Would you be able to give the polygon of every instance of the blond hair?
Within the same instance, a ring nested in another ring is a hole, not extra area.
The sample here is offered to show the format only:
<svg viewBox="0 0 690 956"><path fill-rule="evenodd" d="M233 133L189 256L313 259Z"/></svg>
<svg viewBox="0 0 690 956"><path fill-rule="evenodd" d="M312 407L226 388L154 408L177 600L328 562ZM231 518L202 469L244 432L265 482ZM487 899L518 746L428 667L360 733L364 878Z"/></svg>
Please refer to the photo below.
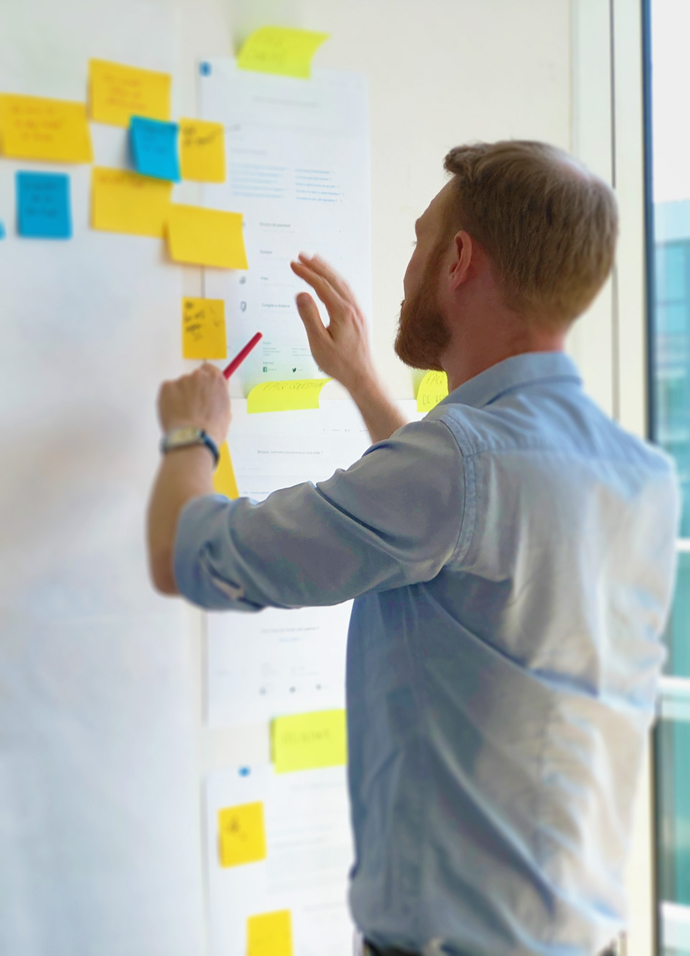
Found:
<svg viewBox="0 0 690 956"><path fill-rule="evenodd" d="M609 275L614 259L618 228L617 203L611 188L562 151L545 143L530 141L504 141L491 144L481 143L456 147L445 156L444 168L453 175L456 201L445 207L449 233L464 229L481 244L497 269L509 307L553 326L568 325L587 308Z"/></svg>

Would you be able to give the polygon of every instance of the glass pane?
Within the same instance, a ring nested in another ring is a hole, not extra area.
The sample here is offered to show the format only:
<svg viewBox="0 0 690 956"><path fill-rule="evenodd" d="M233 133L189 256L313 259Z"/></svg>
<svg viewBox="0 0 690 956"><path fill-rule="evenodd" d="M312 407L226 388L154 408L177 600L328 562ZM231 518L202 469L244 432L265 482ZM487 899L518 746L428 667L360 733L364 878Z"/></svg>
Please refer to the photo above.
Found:
<svg viewBox="0 0 690 956"><path fill-rule="evenodd" d="M690 125L685 120L685 103L690 93L690 58L687 54L687 41L690 36L690 4L685 0L649 0L651 64L647 63L647 82L651 84L651 134L654 216L654 303L649 325L653 359L650 386L653 414L650 424L654 439L675 459L682 490L682 539L678 578L672 612L665 637L669 653L661 693L661 716L656 735L657 847L661 956L690 956Z"/></svg>

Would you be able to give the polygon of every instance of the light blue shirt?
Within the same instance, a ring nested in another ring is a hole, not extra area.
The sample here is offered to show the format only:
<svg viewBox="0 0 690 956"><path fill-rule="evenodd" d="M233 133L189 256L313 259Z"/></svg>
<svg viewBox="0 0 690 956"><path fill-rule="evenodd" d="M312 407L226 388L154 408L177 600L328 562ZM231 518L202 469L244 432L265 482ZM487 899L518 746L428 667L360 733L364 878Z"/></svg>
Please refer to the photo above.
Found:
<svg viewBox="0 0 690 956"><path fill-rule="evenodd" d="M666 456L618 427L585 395L575 365L562 353L531 353L508 358L456 389L421 422L405 426L328 481L279 490L262 503L211 496L192 500L180 516L174 568L180 592L204 608L250 610L336 604L355 597L348 642L347 675L350 791L356 850L350 897L354 919L365 935L378 945L456 956L582 956L596 952L618 932L625 918L623 872L630 835L632 806L664 652L660 639L672 593L678 500L674 473Z"/></svg>

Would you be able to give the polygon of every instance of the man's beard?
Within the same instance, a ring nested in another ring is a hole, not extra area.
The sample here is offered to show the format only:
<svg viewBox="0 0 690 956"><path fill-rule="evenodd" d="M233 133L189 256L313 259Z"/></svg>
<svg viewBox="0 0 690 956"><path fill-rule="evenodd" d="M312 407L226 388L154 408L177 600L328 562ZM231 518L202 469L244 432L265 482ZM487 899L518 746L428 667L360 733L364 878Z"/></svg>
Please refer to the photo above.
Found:
<svg viewBox="0 0 690 956"><path fill-rule="evenodd" d="M398 329L394 347L397 355L408 366L419 369L443 371L440 360L450 341L450 333L438 305L438 279L444 250L436 249L431 255L418 289L411 295L406 297L402 302Z"/></svg>

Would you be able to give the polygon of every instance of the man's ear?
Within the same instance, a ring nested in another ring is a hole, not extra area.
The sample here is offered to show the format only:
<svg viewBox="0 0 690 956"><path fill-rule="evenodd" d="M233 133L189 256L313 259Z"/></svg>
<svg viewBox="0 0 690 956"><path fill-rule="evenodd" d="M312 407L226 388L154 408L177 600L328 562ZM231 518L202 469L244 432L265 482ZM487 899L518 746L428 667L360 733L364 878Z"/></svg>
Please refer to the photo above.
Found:
<svg viewBox="0 0 690 956"><path fill-rule="evenodd" d="M450 286L451 290L456 291L468 278L473 259L476 254L475 245L470 235L466 231L462 230L455 234L453 246L454 252L449 274Z"/></svg>

